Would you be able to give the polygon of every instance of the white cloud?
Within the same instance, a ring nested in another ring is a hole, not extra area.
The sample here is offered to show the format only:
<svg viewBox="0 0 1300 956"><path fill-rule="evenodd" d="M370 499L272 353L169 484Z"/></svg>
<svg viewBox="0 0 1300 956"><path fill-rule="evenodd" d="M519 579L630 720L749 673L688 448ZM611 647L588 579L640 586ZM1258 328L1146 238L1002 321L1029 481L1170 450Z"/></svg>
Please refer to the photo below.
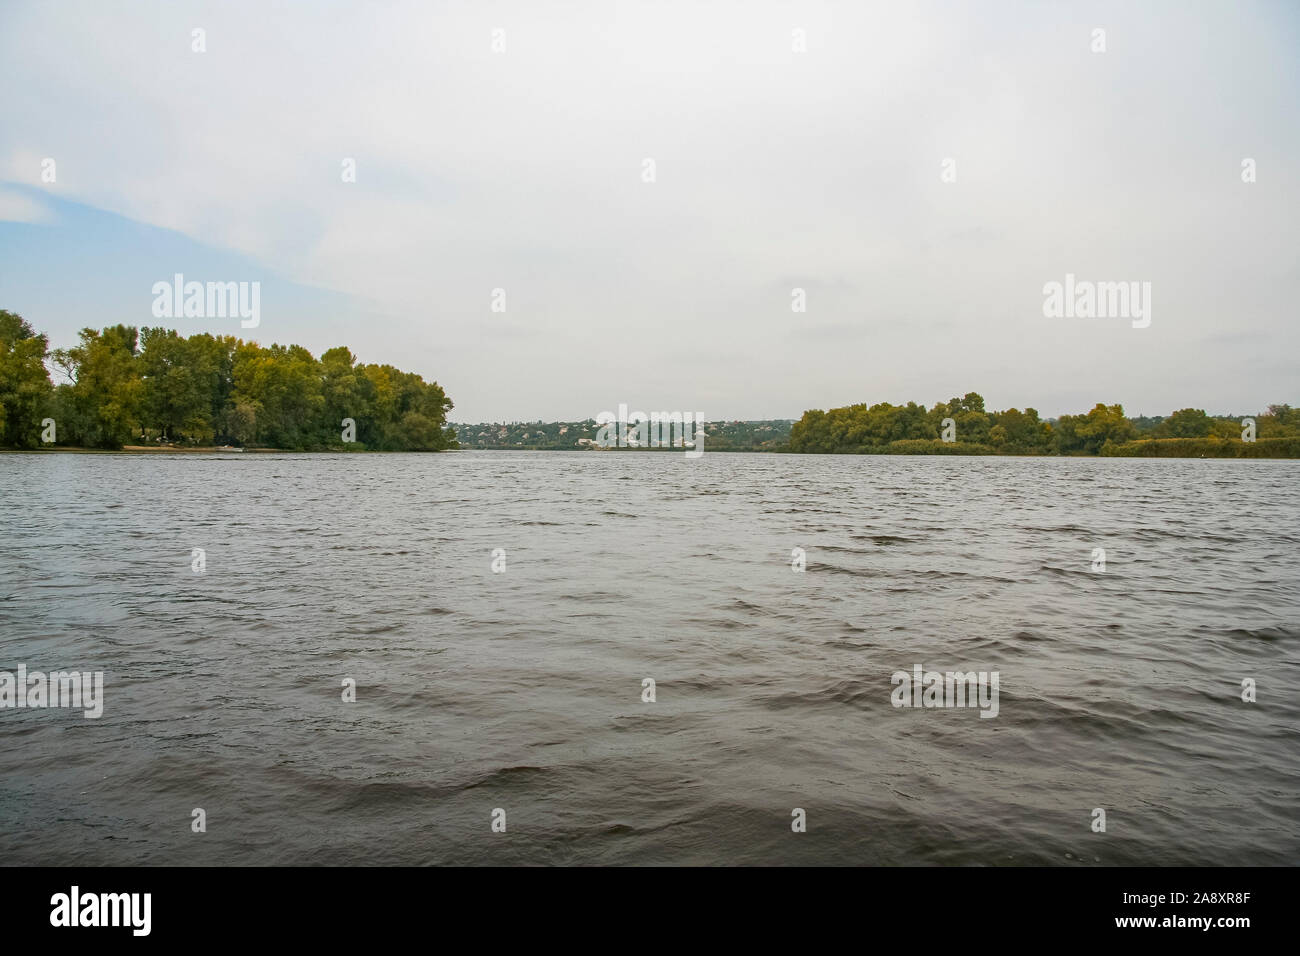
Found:
<svg viewBox="0 0 1300 956"><path fill-rule="evenodd" d="M1211 367L1203 340L1228 320L1209 298L1265 293L1252 312L1277 348L1297 341L1283 317L1298 288L1289 260L1298 244L1296 220L1270 190L1299 176L1295 86L1282 98L1276 77L1294 75L1286 31L1274 23L1220 6L1099 4L1082 14L1045 5L700 3L538 5L519 4L7 4L0 16L0 82L25 94L0 103L0 158L16 181L31 181L31 157L58 157L60 195L251 255L279 274L356 295L378 316L348 344L369 357L427 367L476 418L579 416L636 389L648 407L693 407L693 394L727 395L727 416L787 415L837 400L937 399L956 389L985 388L992 404L1035 404L1050 412L1061 380L1113 401L1161 394L1150 370ZM1040 287L1067 273L1156 283L1155 333L1121 339L1095 327L1043 325ZM821 329L860 328L869 346L827 351L826 336L792 337L801 320ZM1218 69L1202 55L1206 33L1250 55ZM790 313L787 279L812 289L806 321ZM1243 187L1235 172L1242 155L1261 159L1261 183ZM1245 368L1217 369L1244 397L1258 382ZM507 288L511 312L496 319L487 307L492 288ZM1107 25L1108 53L1088 52L1093 20ZM957 159L958 183L940 182L940 160ZM342 158L356 158L358 183L340 182ZM807 30L809 52L790 52L792 28ZM658 182L640 182L642 158L657 160ZM206 29L207 53L190 51L191 28ZM491 53L491 29L506 29L507 52ZM634 345L605 350L592 344L612 335Z"/></svg>
<svg viewBox="0 0 1300 956"><path fill-rule="evenodd" d="M0 221L39 224L54 222L54 216L45 204L30 195L11 189L0 188Z"/></svg>

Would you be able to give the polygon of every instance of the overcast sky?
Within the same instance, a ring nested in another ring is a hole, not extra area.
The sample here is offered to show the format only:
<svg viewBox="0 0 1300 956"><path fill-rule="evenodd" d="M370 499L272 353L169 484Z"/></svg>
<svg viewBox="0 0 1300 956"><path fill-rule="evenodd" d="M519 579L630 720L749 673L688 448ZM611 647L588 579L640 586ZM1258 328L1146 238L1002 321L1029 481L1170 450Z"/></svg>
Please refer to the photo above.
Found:
<svg viewBox="0 0 1300 956"><path fill-rule="evenodd" d="M346 343L363 361L389 362L442 383L456 404L453 421L582 419L607 409L696 410L711 418L772 418L861 401L934 401L978 390L993 408L1034 406L1047 416L1120 401L1129 413L1162 414L1185 405L1238 414L1300 399L1300 4L1289 2L952 3L574 2L352 3L0 2L0 307L19 312L61 347L84 325L155 324L324 348ZM242 331L237 319L153 319L151 285L178 272L193 280L262 282L261 327ZM1151 326L1138 330L1127 319L1044 318L1043 286L1070 273L1082 280L1151 282ZM792 289L806 289L807 312L792 312ZM56 182L41 182L43 159L56 160ZM340 176L347 157L356 160L356 183ZM1242 182L1245 158L1255 160L1256 182ZM505 313L491 311L496 288L505 289ZM207 52L194 52L193 29L203 29ZM944 159L955 160L956 182L943 181Z"/></svg>

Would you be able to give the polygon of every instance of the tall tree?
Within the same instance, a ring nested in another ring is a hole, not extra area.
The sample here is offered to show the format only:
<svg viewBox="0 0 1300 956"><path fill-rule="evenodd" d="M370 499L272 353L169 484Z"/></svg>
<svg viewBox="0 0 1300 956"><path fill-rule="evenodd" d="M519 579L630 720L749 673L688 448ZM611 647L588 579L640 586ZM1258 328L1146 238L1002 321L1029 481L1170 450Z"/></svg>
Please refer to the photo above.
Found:
<svg viewBox="0 0 1300 956"><path fill-rule="evenodd" d="M53 388L45 362L48 352L48 340L44 335L36 333L20 315L0 309L0 445L15 447L32 447L39 441L42 416Z"/></svg>
<svg viewBox="0 0 1300 956"><path fill-rule="evenodd" d="M61 439L93 447L116 448L139 435L142 428L143 384L138 359L138 333L135 327L118 325L98 331L86 328L79 333L80 343L72 348L55 350L52 360L71 378L71 384L61 386L57 391L55 409Z"/></svg>

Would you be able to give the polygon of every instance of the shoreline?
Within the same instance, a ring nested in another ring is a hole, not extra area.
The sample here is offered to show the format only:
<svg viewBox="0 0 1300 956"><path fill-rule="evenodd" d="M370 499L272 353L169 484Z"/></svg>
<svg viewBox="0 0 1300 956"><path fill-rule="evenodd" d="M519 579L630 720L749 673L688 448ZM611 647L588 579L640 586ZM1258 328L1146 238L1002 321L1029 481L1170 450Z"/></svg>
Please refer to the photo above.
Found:
<svg viewBox="0 0 1300 956"><path fill-rule="evenodd" d="M566 449L530 447L510 448L464 448L433 451L394 451L375 449L287 449L264 447L230 448L216 446L179 447L124 446L119 449L104 449L73 446L28 448L0 448L0 454L161 455L214 455L245 454L324 455L387 455L477 453L493 453L510 454L524 452L540 454L565 453L614 452L636 454L681 454L680 448L652 448ZM892 458L896 457L939 458L959 457L968 458L1016 459L1105 460L1110 459L1153 460L1296 461L1297 456L1275 455L1113 455L1079 454L1067 455L961 452L905 453L889 452L795 452L788 449L733 449L717 448L708 454L749 455L786 455L804 457Z"/></svg>

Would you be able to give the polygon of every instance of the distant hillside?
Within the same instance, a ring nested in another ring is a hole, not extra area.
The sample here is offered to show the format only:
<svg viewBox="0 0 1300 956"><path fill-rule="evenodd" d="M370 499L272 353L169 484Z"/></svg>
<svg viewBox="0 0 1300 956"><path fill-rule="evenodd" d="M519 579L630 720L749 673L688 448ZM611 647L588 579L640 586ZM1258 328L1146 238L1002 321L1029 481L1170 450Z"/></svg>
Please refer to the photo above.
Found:
<svg viewBox="0 0 1300 956"><path fill-rule="evenodd" d="M986 411L983 398L974 392L927 409L915 403L897 406L886 403L807 411L801 420L706 422L705 451L867 454L1086 455L1137 457L1221 457L1300 458L1300 409L1278 403L1252 416L1210 415L1199 409L1180 409L1167 416L1125 416L1122 406L1098 404L1088 413L1041 419L1033 408ZM594 419L572 422L451 423L462 449L565 450L597 450L598 426ZM1246 418L1254 421L1256 434L1245 439ZM953 434L946 441L942 434L949 423Z"/></svg>
<svg viewBox="0 0 1300 956"><path fill-rule="evenodd" d="M594 419L575 422L515 422L509 423L451 424L462 448L472 449L559 450L575 450L594 449L598 427ZM785 450L793 420L767 420L763 421L707 422L705 428L705 450L710 451L770 451Z"/></svg>

